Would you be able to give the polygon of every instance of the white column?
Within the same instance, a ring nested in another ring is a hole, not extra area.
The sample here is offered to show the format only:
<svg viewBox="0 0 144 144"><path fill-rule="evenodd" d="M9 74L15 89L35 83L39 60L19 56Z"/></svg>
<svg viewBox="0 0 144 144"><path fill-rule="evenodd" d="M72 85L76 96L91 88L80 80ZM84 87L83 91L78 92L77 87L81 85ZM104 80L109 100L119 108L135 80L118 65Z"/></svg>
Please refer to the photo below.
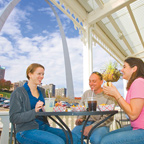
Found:
<svg viewBox="0 0 144 144"><path fill-rule="evenodd" d="M126 99L127 90L126 89L127 84L127 80L123 79L123 84L124 94L123 98Z"/></svg>
<svg viewBox="0 0 144 144"><path fill-rule="evenodd" d="M2 122L3 126L1 137L0 142L0 144L8 144L9 142L9 112L7 111L3 112L0 112L0 121Z"/></svg>
<svg viewBox="0 0 144 144"><path fill-rule="evenodd" d="M88 88L89 90L89 77L91 74L93 70L93 57L92 42L92 28L88 26L87 25L84 37L83 52L83 92L87 90Z"/></svg>

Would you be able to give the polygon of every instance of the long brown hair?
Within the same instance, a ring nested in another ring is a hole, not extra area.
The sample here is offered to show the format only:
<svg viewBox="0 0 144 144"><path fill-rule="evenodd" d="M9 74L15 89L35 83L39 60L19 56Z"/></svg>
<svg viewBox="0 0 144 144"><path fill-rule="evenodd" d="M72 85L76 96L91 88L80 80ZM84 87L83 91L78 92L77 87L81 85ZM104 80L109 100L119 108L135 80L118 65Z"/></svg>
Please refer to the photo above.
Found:
<svg viewBox="0 0 144 144"><path fill-rule="evenodd" d="M29 65L26 71L26 75L29 80L29 73L34 73L37 68L40 67L44 69L45 69L44 66L40 65L42 64L35 63L31 63L33 64Z"/></svg>
<svg viewBox="0 0 144 144"><path fill-rule="evenodd" d="M131 85L134 80L140 77L144 78L144 63L140 58L132 57L127 57L129 58L125 59L125 62L128 63L131 68L134 68L132 67L137 66L137 70L132 74L128 82L126 90L127 89L128 90L129 89Z"/></svg>

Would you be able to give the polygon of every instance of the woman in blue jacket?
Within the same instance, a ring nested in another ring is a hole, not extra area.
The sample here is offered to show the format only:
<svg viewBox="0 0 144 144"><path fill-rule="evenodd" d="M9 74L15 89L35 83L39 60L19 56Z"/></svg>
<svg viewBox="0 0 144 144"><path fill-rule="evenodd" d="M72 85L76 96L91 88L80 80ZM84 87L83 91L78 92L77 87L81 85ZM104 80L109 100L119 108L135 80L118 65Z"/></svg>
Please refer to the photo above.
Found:
<svg viewBox="0 0 144 144"><path fill-rule="evenodd" d="M44 89L38 86L39 85L40 85L44 77L44 67L41 65L36 63L32 63L27 69L26 73L28 80L22 87L18 87L11 95L10 102L10 122L14 124L16 124L16 139L22 144L64 144L66 143L66 139L64 131L62 129L54 128L50 127L46 117L41 117L43 116L36 117L36 113L40 111L43 111L45 102L44 99L46 97ZM72 133L74 143L77 144L77 136L73 134Z"/></svg>

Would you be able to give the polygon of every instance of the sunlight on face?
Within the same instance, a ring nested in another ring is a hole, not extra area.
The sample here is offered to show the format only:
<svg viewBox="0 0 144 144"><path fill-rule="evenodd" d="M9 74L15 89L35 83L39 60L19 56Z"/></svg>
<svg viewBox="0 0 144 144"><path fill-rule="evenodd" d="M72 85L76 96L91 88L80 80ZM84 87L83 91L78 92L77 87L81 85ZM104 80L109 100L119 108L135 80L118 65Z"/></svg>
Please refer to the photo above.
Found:
<svg viewBox="0 0 144 144"><path fill-rule="evenodd" d="M44 69L40 67L37 67L39 68L35 68L37 69L32 73L29 74L30 80L32 82L37 85L40 85L44 77Z"/></svg>
<svg viewBox="0 0 144 144"><path fill-rule="evenodd" d="M121 70L123 74L123 79L129 80L133 72L133 68L130 67L128 63L124 62L124 64L122 70Z"/></svg>
<svg viewBox="0 0 144 144"><path fill-rule="evenodd" d="M101 80L99 76L96 74L92 74L89 79L89 85L91 89L92 90L96 91L100 89L103 82L103 80Z"/></svg>

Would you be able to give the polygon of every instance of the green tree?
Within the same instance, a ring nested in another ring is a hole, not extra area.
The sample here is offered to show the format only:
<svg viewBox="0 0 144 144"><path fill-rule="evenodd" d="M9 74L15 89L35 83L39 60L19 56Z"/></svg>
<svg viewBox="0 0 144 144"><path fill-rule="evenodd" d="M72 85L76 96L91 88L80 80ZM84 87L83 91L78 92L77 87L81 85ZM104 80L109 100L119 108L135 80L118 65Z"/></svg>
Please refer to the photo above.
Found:
<svg viewBox="0 0 144 144"><path fill-rule="evenodd" d="M5 80L4 79L0 79L0 90L2 90L3 89L5 84Z"/></svg>
<svg viewBox="0 0 144 144"><path fill-rule="evenodd" d="M12 86L11 81L7 81L6 80L5 85L4 87L8 90L10 90L11 86Z"/></svg>
<svg viewBox="0 0 144 144"><path fill-rule="evenodd" d="M13 86L12 85L11 81L7 81L3 79L1 79L0 82L0 90L6 89L7 90L11 90L9 89Z"/></svg>

